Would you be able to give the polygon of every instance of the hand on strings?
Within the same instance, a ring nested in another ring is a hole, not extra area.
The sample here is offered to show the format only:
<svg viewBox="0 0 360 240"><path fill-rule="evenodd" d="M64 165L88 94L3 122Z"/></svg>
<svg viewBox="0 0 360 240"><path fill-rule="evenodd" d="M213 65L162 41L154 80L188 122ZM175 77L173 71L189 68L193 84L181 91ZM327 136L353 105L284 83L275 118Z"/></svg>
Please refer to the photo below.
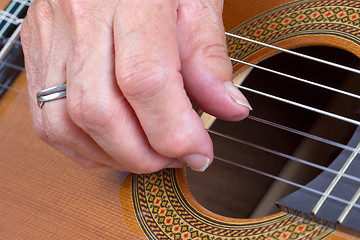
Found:
<svg viewBox="0 0 360 240"><path fill-rule="evenodd" d="M208 167L213 158L212 142L199 117L192 108L189 97L204 111L226 120L241 120L248 115L249 109L247 100L232 84L232 67L228 57L222 20L222 0L122 0L35 0L30 7L22 27L21 36L24 51L30 97L31 111L35 131L40 138L83 166L90 168L108 166L119 169L139 173L153 172L168 167L183 167L187 165L196 170L203 171ZM67 97L45 103L41 110L37 105L35 94L41 90L67 83Z"/></svg>

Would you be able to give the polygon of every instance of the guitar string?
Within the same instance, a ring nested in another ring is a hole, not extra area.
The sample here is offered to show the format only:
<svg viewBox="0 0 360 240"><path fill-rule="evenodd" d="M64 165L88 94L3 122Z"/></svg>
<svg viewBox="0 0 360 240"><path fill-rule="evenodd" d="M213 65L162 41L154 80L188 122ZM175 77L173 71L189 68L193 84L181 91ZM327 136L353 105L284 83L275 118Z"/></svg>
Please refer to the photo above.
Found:
<svg viewBox="0 0 360 240"><path fill-rule="evenodd" d="M240 89L252 92L263 96L277 100L289 104L315 112L334 118L347 122L360 126L360 121L359 121L352 119L336 114L332 113L322 110L315 108L302 104L292 101L269 94L249 88L246 87L241 85L233 84ZM13 65L11 66L15 68L15 65ZM20 68L21 70L23 69L21 68Z"/></svg>
<svg viewBox="0 0 360 240"><path fill-rule="evenodd" d="M314 108L301 104L295 103L291 101L270 95L262 92L247 88L243 86L237 85L239 89L250 91L257 94L277 100L290 104L300 107L322 114L352 123L356 125L360 125L360 122L352 119L341 117L335 114L330 113ZM339 181L343 176L342 171L334 177L338 181L334 181L331 185L321 197L317 203L313 210L313 214L316 215L319 210L323 205L326 199L329 198L330 194ZM298 78L294 78L285 74L279 73L279 72L260 67L257 68L262 70L270 72L296 80L303 82L308 83L308 81L303 79ZM351 201L347 206L349 210L340 217L338 218L343 220L348 215L344 215L349 212L354 205ZM244 61L240 61L235 59L230 59L236 62L245 64ZM246 65L254 67L257 65L250 64L246 64ZM350 164L352 163L354 158L351 158ZM332 90L326 86L325 86L328 90ZM357 150L356 153L354 151L353 154L357 154ZM353 97L357 97L354 94ZM321 87L325 88L324 86L320 86ZM327 64L330 65L332 64Z"/></svg>
<svg viewBox="0 0 360 240"><path fill-rule="evenodd" d="M360 74L360 70L342 65L307 55L295 52L295 51L285 49L264 43L236 35L226 32L225 31L225 35L240 39L246 41L266 47L271 48L303 58L315 61L332 66L338 68ZM254 64L249 63L238 59L230 58L233 61L243 64L266 71L295 80L302 82L335 92L346 95L352 97L360 99L360 95L334 88L326 85L320 84L298 77L271 69L267 68ZM20 44L20 40L16 40L16 44ZM28 2L23 0L18 0L18 2L24 2ZM4 41L4 36L0 38ZM8 21L6 18L2 20Z"/></svg>
<svg viewBox="0 0 360 240"><path fill-rule="evenodd" d="M325 202L328 197L338 184L340 182L342 175L351 165L354 161L357 156L357 153L353 152L348 158L341 168L340 171L340 173L335 176L335 177L329 185L324 193L324 194L319 200L312 210L312 213L316 215ZM360 147L360 142L357 147L358 150Z"/></svg>
<svg viewBox="0 0 360 240"><path fill-rule="evenodd" d="M238 139L233 138L217 132L212 130L208 130L210 133L218 135L249 146L283 157L287 158L306 165L336 174L339 174L339 171L324 167L320 165L309 162L283 153L254 144ZM294 133L300 135L322 142L326 144L341 148L345 150L353 151L358 153L359 151L354 148L326 139L310 134L294 129L266 120L249 115L248 118L249 119L269 125L275 127ZM0 87L2 87L14 91L24 94L29 95L26 91L19 90L5 85L0 83ZM358 182L360 182L360 178L355 177L344 173L343 176Z"/></svg>
<svg viewBox="0 0 360 240"><path fill-rule="evenodd" d="M355 98L360 99L360 95L350 92L335 88L322 84L317 83L306 79L295 76L278 71L264 67L254 64L240 60L233 58L230 57L230 60L239 63L252 67L265 71L292 79L298 81L311 85L326 89L330 91L335 92ZM20 40L16 40L14 44L21 45ZM0 40L4 41L8 40L5 38L0 36ZM335 63L329 62L328 66L329 65L334 66ZM353 73L354 72L358 73L357 69L353 69ZM311 56L305 55L307 59ZM284 51L287 49L278 48ZM24 69L25 68L19 66L23 71ZM18 67L14 65L14 69ZM296 52L290 51L291 53L295 53Z"/></svg>
<svg viewBox="0 0 360 240"><path fill-rule="evenodd" d="M306 109L315 112L331 117L344 121L360 126L360 122L355 120L332 113L315 108L302 104L292 101L285 99L272 95L252 89L239 85L235 85L239 88L245 90L250 91L254 93L280 101ZM21 23L17 28L12 36L10 41L5 45L1 51L0 56L3 60L4 57L10 49L10 47L14 44L13 41L17 39L18 39L19 33L20 33ZM329 62L325 61L326 62L324 63L329 64ZM336 63L335 66L337 66Z"/></svg>
<svg viewBox="0 0 360 240"><path fill-rule="evenodd" d="M333 62L318 58L314 57L294 51L275 46L251 39L247 38L237 35L231 33L225 32L226 37L227 36L232 37L245 41L253 43L259 45L269 48L293 55L306 59L310 60L324 64L337 68L341 69L358 74L360 74L360 70L339 64Z"/></svg>
<svg viewBox="0 0 360 240"><path fill-rule="evenodd" d="M22 67L18 67L15 65L7 63L4 61L2 63L17 70L24 70L24 68ZM344 149L348 147L344 145L342 146ZM14 42L18 44L20 42L16 41ZM5 87L5 85L1 85L4 87ZM284 129L285 127L283 126L282 128ZM295 131L293 130L292 130L293 132ZM12 88L7 88L10 89ZM304 134L306 133L301 133ZM314 136L313 137L314 139Z"/></svg>
<svg viewBox="0 0 360 240"><path fill-rule="evenodd" d="M282 157L322 170L332 173L336 175L334 179L338 180L335 183L331 184L332 188L328 189L324 192L319 191L315 189L299 184L283 178L266 173L260 170L249 167L242 164L238 163L216 156L213 158L245 169L246 170L260 174L274 179L285 183L320 195L320 199L316 205L318 209L317 208L317 212L314 206L313 214L316 215L321 206L324 204L326 199L329 198L346 204L344 210L338 219L339 223L343 222L353 208L360 208L360 206L356 202L360 197L356 192L350 201L331 195L331 192L336 185L342 176L343 177L348 178L353 181L360 182L360 178L349 175L345 173L344 167L339 171L338 171L309 162L289 155L248 142L247 141L232 137L212 130L207 130L211 133L218 136L252 147ZM352 154L353 157L348 160L349 164L347 166L354 160L356 155Z"/></svg>
<svg viewBox="0 0 360 240"><path fill-rule="evenodd" d="M352 152L352 156L348 159L346 164L341 169L339 174L336 174L334 179L324 193L316 193L321 195L319 200L316 204L312 211L313 214L316 215L325 202L325 199L332 198L331 193L342 177L344 177L343 174L347 168L354 160L358 152ZM338 118L338 117L320 110L312 108L308 108L307 106L300 104L295 104L281 98L277 97L271 97L273 99L277 100L313 111L332 117L335 117L339 119L359 125L360 122L351 120L353 119ZM243 61L241 61L234 59L230 60L240 63L269 72L299 81L310 84L307 80L298 78L294 78L286 74L283 74L276 71L265 68L252 64L248 64ZM351 210L355 206L356 202L359 198L356 193L355 194L350 202L348 202L344 210L341 214L338 219L339 222L343 222L348 215ZM259 94L266 97L270 97L270 95L259 91L255 91L251 89L238 85L237 87L241 89L250 91L254 93ZM311 84L323 88L334 91L334 90L325 86L320 86L315 84ZM333 64L328 62L322 62L326 64L333 66ZM272 46L271 46L267 46L274 49L281 50L277 48ZM355 73L359 74L360 71L356 70ZM357 97L357 95L350 95L353 97ZM256 44L262 44L260 43L256 41ZM283 51L284 52L292 53L293 52ZM233 35L231 36L238 37ZM294 54L300 56L300 55ZM344 68L350 70L350 69Z"/></svg>
<svg viewBox="0 0 360 240"><path fill-rule="evenodd" d="M229 140L235 142L266 152L270 153L274 155L282 157L299 163L305 165L337 175L339 175L354 181L360 183L360 178L355 176L350 175L344 172L341 172L337 170L331 169L332 168L322 166L318 164L314 163L286 154L257 144L249 142L245 140L230 136L210 129L206 130L210 133L215 135Z"/></svg>
<svg viewBox="0 0 360 240"><path fill-rule="evenodd" d="M269 97L271 96L271 98L285 102L296 106L303 107L309 110L313 111L330 116L335 117L341 120L347 121L354 124L359 125L360 122L350 119L339 116L335 114L328 113L324 111L306 106L301 104L295 103L291 101L274 96L251 89L241 86L237 85L237 87L242 89L245 90L251 91L258 94ZM295 55L308 58L309 59L320 62L337 67L360 74L360 71L345 67L341 65L336 64L327 62L327 61L320 60L316 58L309 57L305 55L296 53ZM270 45L266 47L269 47L289 53L293 53L292 51L281 49ZM309 81L302 79L297 78L293 78L293 79L298 80L300 80L306 83L311 81ZM323 86L318 86L321 87L334 91L331 87ZM277 71L273 72L279 75L281 75L289 77L288 75L284 74L279 74ZM357 203L352 206L358 207ZM291 183L289 182L287 183L292 185L295 183ZM350 96L355 96L356 98L356 95L351 95L351 93L350 92ZM329 198L333 198L335 197L329 196ZM239 37L239 36L234 35L234 36ZM340 93L345 94L341 92L340 90ZM267 173L262 173L265 174ZM317 190L312 190L315 191Z"/></svg>
<svg viewBox="0 0 360 240"><path fill-rule="evenodd" d="M255 40L244 37L234 34L227 32L225 32L225 36L227 36L237 38L241 40L249 42L269 48L290 54L307 59L318 62L338 68L359 74L360 74L360 70L339 64L335 63L329 61L303 54L290 50L282 48ZM9 17L5 17L2 19L0 18L2 20L9 22L16 25L21 25L21 24L24 19L19 19L15 24L12 19L17 17L10 13L3 11L6 13L3 13L11 16ZM22 6L17 8L21 9L25 6L30 6L30 4L34 1L32 0L12 0L12 4L13 3L17 2L24 6ZM9 19L10 17L11 21Z"/></svg>
<svg viewBox="0 0 360 240"><path fill-rule="evenodd" d="M349 201L352 203L348 204L339 217L337 221L340 223L343 223L345 219L346 219L353 207L353 204L357 202L360 198L360 186L357 191L354 195L352 199Z"/></svg>
<svg viewBox="0 0 360 240"><path fill-rule="evenodd" d="M19 29L24 19L22 18L18 18L18 16L22 10L26 10L28 7L30 3L31 5L32 0L18 0L16 1L11 1L5 10L1 10L0 13L0 19L1 21L5 21L6 24L0 30L0 36L3 36L4 32L9 29L10 25L16 25Z"/></svg>
<svg viewBox="0 0 360 240"><path fill-rule="evenodd" d="M326 89L330 91L335 92L355 98L360 99L360 95L350 92L335 88L322 84L317 83L306 79L295 76L278 71L247 62L233 58L230 57L230 60L239 63L255 68L275 74L281 76L285 77L301 82L311 85ZM8 63L4 63L17 70L24 71L25 71L25 68L20 66L14 65ZM9 38L0 37L0 41L1 40L6 42ZM21 46L21 44L20 40L16 40L15 43L16 45Z"/></svg>
<svg viewBox="0 0 360 240"><path fill-rule="evenodd" d="M271 48L284 52L304 58L315 61L335 67L360 74L360 70L352 68L335 63L317 58L307 55L295 52L295 51L285 49L264 43L236 35L226 32L225 31L225 35L236 38L266 47ZM289 78L309 84L325 89L352 97L360 99L360 95L338 89L332 87L317 83L301 78L267 68L263 67L240 60L232 58L229 58L233 61L266 71L271 72L275 74ZM30 2L26 0L18 0L17 2L30 5ZM17 24L21 25L22 20L17 23L9 22L13 24ZM15 40L14 43L19 44L19 40ZM1 19L8 22L10 21L7 19ZM4 36L0 38L4 41Z"/></svg>
<svg viewBox="0 0 360 240"><path fill-rule="evenodd" d="M300 159L272 150L273 149L268 150L261 146L256 145L252 144L246 144L256 148L262 150L275 154L282 157L285 157L303 164L318 168L325 171L331 172L337 175L329 186L325 193L327 195L323 195L313 209L312 213L315 215L318 212L325 202L325 201L328 196L332 191L340 180L341 177L349 178L355 181L359 182L359 178L349 175L344 172L348 169L343 166L349 166L354 161L355 157L359 152L360 144L357 149L353 148L349 151L353 152L347 161L347 164L344 164L340 171L335 171L329 168L326 168L320 165L314 166L313 163L309 164L309 162L305 160ZM350 204L346 206L340 217L338 218L338 222L341 223L344 221L352 209L353 208L353 204L357 202L360 197L360 193L356 192L353 197ZM250 116L250 119L254 119L255 121L262 122L265 124L274 125L273 123L269 123L255 117ZM292 132L293 129L280 125L281 126L274 126L275 127L288 131ZM323 139L314 139L323 142ZM298 130L295 130L297 135ZM360 192L360 186L359 189ZM304 136L307 137L309 136Z"/></svg>
<svg viewBox="0 0 360 240"><path fill-rule="evenodd" d="M3 37L5 36L0 36L0 41L4 43L5 43L9 41L9 38ZM17 46L21 46L21 42L20 39L15 40L13 41Z"/></svg>
<svg viewBox="0 0 360 240"><path fill-rule="evenodd" d="M11 67L18 70L24 70L24 68L22 67L16 67L16 65L11 64L7 64ZM19 43L18 40L14 40L16 38L12 37L13 40L14 44L18 44ZM285 75L282 73L276 72L276 74ZM345 93L341 93L344 94L351 95L351 93ZM276 49L282 49L280 50L287 51L284 49L278 48ZM298 106L299 106L299 105L295 103L291 103ZM325 85L324 88L328 89L327 85L326 87ZM238 85L239 88L244 87ZM352 123L358 124L358 122L354 122ZM327 113L325 114L329 115L328 113L324 112L321 113ZM283 99L276 98L276 99L281 100ZM310 57L308 56L304 55L308 58ZM259 42L258 42L256 43L263 44ZM290 77L297 78L293 76L292 76ZM333 116L338 116L336 115L330 115ZM286 74L285 74L287 76L291 76ZM305 80L307 82L311 82L306 80ZM319 110L315 110L318 112L319 112ZM305 105L300 105L300 106L304 106ZM328 64L332 64L334 63L330 63ZM271 71L273 70L267 69ZM291 53L293 52L291 51L290 51ZM246 89L249 90L251 89ZM21 1L23 0L19 0ZM256 66L255 64L254 66ZM341 64L340 66L342 66ZM257 93L259 93L258 91ZM340 119L342 119L341 117ZM18 28L19 30L19 27ZM15 33L14 34L15 36ZM356 95L355 96L356 98Z"/></svg>
<svg viewBox="0 0 360 240"><path fill-rule="evenodd" d="M298 77L288 74L271 69L254 64L249 63L244 61L232 58L229 60L239 63L255 68L265 71L281 76L285 77L301 82L311 85L315 86L345 95L355 98L360 99L360 95L338 89L332 87L307 80L303 78Z"/></svg>
<svg viewBox="0 0 360 240"><path fill-rule="evenodd" d="M3 62L0 63L0 65L3 65L13 69L16 70L25 72L25 68L21 66L14 64L3 61Z"/></svg>
<svg viewBox="0 0 360 240"><path fill-rule="evenodd" d="M234 84L237 88L251 92L260 95L276 100L305 109L314 112L327 116L346 122L356 125L360 126L360 121L359 121L349 118L336 114L332 113L316 108L306 105L293 101L286 99L273 95L263 92L253 89L241 85L235 84Z"/></svg>
<svg viewBox="0 0 360 240"><path fill-rule="evenodd" d="M4 46L2 48L0 52L0 62L3 62L5 58L10 51L13 47L15 43L16 40L19 39L21 27L21 25L18 25L14 32L13 32L11 36Z"/></svg>
<svg viewBox="0 0 360 240"><path fill-rule="evenodd" d="M348 178L353 180L359 182L359 178L349 175L345 173L346 169L343 168L339 171L335 171L329 168L326 168L320 165L314 166L313 163L309 163L308 161L300 159L272 150L272 149L268 150L263 147L254 144L250 144L244 143L245 144L256 148L262 150L275 154L281 157L285 157L294 161L320 169L326 171L336 174L332 184L330 184L328 189L325 194L320 199L314 208L312 212L316 215L316 214L324 204L327 197L331 192L334 188L342 176L343 177ZM338 222L341 223L344 221L352 209L354 203L356 203L360 196L356 193L351 200L351 203L348 205L346 207L339 218L338 217ZM303 135L297 130L293 129L280 125L281 126L274 125L274 123L264 121L264 120L251 116L247 117L259 122L263 122L269 125L292 132L295 130L295 134ZM350 162L346 165L348 166L352 163L356 156L359 152L359 146L357 149L353 148L349 149L352 153L350 157L347 162ZM320 139L319 138L314 139L323 142L327 139ZM305 137L312 137L310 136L306 136L310 134L305 133ZM326 140L327 144L333 145L334 144L328 143ZM243 141L243 139L241 143L245 141ZM335 182L334 180L338 180ZM359 189L360 192L360 186Z"/></svg>
<svg viewBox="0 0 360 240"><path fill-rule="evenodd" d="M283 52L307 59L325 64L352 72L360 74L360 70L342 65L318 58L303 54L290 50L282 48L251 39L227 32L226 31L224 35L235 38L255 44L274 49ZM344 91L334 88L320 84L315 83L307 80L279 72L269 69L263 68L257 65L252 64L239 60L231 58L232 60L255 67L260 68L265 71L270 71L279 75L285 76L290 78L320 87L333 91L341 93L350 96L355 97L360 99L360 96L355 94ZM16 15L6 11L1 11L0 19L15 25L21 25L23 19L18 19ZM30 6L33 0L13 0L12 3L19 2L22 6L17 8L22 10L23 6ZM14 23L14 19L16 20Z"/></svg>
<svg viewBox="0 0 360 240"><path fill-rule="evenodd" d="M11 13L4 10L0 10L0 20L3 20L7 22L12 24L17 25L22 23L24 19L20 18L19 18L15 15Z"/></svg>
<svg viewBox="0 0 360 240"><path fill-rule="evenodd" d="M20 90L9 86L4 84L0 83L0 88L4 88L8 90L16 92L21 94L28 95L28 92L26 91Z"/></svg>
<svg viewBox="0 0 360 240"><path fill-rule="evenodd" d="M15 2L26 5L26 6L30 6L33 1L34 0L13 0L11 1Z"/></svg>
<svg viewBox="0 0 360 240"><path fill-rule="evenodd" d="M349 118L336 114L332 113L319 109L311 107L310 106L299 103L282 98L253 89L245 87L245 86L234 84L234 85L240 89L252 92L263 96L277 100L283 102L302 108L318 113L347 122L360 126L360 121L359 121ZM16 65L10 64L6 64L8 65L15 69L22 71L24 69L21 67L16 67Z"/></svg>
<svg viewBox="0 0 360 240"><path fill-rule="evenodd" d="M293 160L302 164L306 165L335 174L339 174L340 172L332 169L297 158L284 153L283 153L270 149L238 139L220 133L213 130L206 130L210 133L230 139L233 141L241 143L276 155ZM249 115L248 118L249 119L269 125L275 127L297 134L322 142L326 144L341 148L345 150L356 152L360 151L346 145L342 144L326 139L291 128L263 119L259 118ZM28 92L27 92L10 87L0 83L0 87L6 88L13 91L28 95ZM349 175L345 173L340 173L345 177L351 179L355 181L360 182L360 178Z"/></svg>
<svg viewBox="0 0 360 240"><path fill-rule="evenodd" d="M336 174L334 179L323 194L320 194L321 196L312 210L312 214L316 215L325 202L330 197L333 190L338 184L341 178L345 176L342 175L354 160L358 153L359 152L353 152L349 158L341 169L339 174ZM335 116L334 114L325 112L321 110L313 108L300 104L296 104L292 103L287 100L277 97L272 96L268 94L258 91L241 86L237 85L239 89L250 91L257 94L277 100L313 111L322 114L332 117L338 118L338 119L347 121L360 126L359 121L354 121L351 119ZM351 210L354 206L355 202L360 198L355 194L352 199L347 205L343 212L341 214L338 219L339 222L343 222L348 215ZM261 68L257 68L266 71L271 72L282 76L306 83L311 84L306 80L298 78L293 78L284 74L271 70L265 68ZM255 68L256 65L251 64L247 64L243 61L239 61L235 59L230 60L247 65ZM332 65L327 62L324 62L325 64ZM272 45L271 48L276 49ZM359 73L358 71L354 71L355 73ZM332 89L326 88L330 91ZM324 87L325 86L319 86ZM359 147L356 148L359 149Z"/></svg>
<svg viewBox="0 0 360 240"><path fill-rule="evenodd" d="M252 120L258 122L289 132L295 134L312 139L323 143L346 150L353 152L355 152L360 153L360 150L358 150L353 147L343 144L324 138L311 134L292 128L273 122L263 119L250 115L247 118Z"/></svg>
<svg viewBox="0 0 360 240"><path fill-rule="evenodd" d="M316 136L307 134L308 136L312 136L313 139L317 138ZM343 147L345 149L344 147L347 147L348 149L350 148L344 145L340 147ZM13 88L9 87L7 87L8 89L13 90ZM287 128L284 126L283 126L280 128L285 129ZM12 64L6 64L12 67L15 67L11 65ZM6 87L5 86L5 85L1 84L0 86ZM274 123L271 124L274 126L276 126L276 124ZM302 135L304 135L307 133L303 133L302 131ZM18 68L19 71L19 69L21 70L24 68ZM264 122L267 120L262 120L262 122ZM333 146L335 144L330 142ZM259 121L261 119L255 119ZM296 130L290 130L293 132ZM239 87L243 87L238 85L237 85ZM281 127L278 125L277 125L277 127ZM288 131L289 129L289 128L287 129ZM300 132L298 131L297 131L298 133ZM20 92L19 90L18 92ZM327 143L329 144L329 142Z"/></svg>
<svg viewBox="0 0 360 240"><path fill-rule="evenodd" d="M292 186L305 190L309 191L318 195L323 196L324 192L306 186L283 178L276 176L248 166L235 162L229 160L221 157L215 156L214 155L214 159L221 161L228 164L242 168L251 172L253 172L263 176L271 178L275 180L280 181ZM332 195L328 195L329 198L338 202L343 203L347 205L351 205L355 208L356 208L360 209L360 205L356 203L354 203L348 200Z"/></svg>

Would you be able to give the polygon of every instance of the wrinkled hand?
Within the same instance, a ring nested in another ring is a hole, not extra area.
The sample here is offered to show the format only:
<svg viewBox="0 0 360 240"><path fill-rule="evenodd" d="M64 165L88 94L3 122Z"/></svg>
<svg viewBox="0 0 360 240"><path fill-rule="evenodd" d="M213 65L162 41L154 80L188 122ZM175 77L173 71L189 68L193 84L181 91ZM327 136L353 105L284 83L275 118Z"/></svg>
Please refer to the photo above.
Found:
<svg viewBox="0 0 360 240"><path fill-rule="evenodd" d="M59 0L35 0L31 6L22 27L21 36L25 57L33 123L36 133L40 138L83 166L88 167L108 166L138 173L152 172L167 167L181 167L188 165L196 170L203 171L211 163L213 156L212 143L197 114L192 108L189 97L204 110L225 120L239 120L246 117L249 110L246 99L231 83L232 67L228 57L222 20L222 0L216 0ZM41 110L37 107L35 93L43 89L59 85L67 83L67 98L45 103Z"/></svg>

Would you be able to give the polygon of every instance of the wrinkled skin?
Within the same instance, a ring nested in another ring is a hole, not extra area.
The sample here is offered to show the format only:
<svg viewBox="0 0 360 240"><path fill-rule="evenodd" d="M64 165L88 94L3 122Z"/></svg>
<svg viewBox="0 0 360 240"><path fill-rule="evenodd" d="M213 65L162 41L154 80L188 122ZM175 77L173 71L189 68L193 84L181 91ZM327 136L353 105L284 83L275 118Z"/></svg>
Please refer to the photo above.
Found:
<svg viewBox="0 0 360 240"><path fill-rule="evenodd" d="M196 112L192 108L189 97L204 110L225 120L240 120L246 117L249 111L245 97L231 85L232 69L227 53L222 18L222 1L217 0L35 0L31 6L22 27L21 36L24 51L30 97L30 105L34 128L40 138L83 166L93 168L106 166L138 173L152 172L168 167L181 167L188 165L197 171L204 171L213 159L212 142ZM67 83L67 98L46 102L41 110L37 107L35 95L39 90Z"/></svg>

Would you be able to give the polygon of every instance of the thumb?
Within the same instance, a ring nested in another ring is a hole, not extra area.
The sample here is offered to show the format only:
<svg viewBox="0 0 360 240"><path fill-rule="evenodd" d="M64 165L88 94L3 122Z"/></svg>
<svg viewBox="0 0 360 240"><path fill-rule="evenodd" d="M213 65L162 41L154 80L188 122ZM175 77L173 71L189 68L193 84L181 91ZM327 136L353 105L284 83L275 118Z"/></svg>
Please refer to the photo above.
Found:
<svg viewBox="0 0 360 240"><path fill-rule="evenodd" d="M232 75L232 66L227 51L225 34L222 19L222 12L223 0L182 0L178 10L178 37L179 51L182 69L181 72L184 79L185 88L190 98L203 110L222 119L236 121L246 118L251 108L247 100L235 86L231 83Z"/></svg>

